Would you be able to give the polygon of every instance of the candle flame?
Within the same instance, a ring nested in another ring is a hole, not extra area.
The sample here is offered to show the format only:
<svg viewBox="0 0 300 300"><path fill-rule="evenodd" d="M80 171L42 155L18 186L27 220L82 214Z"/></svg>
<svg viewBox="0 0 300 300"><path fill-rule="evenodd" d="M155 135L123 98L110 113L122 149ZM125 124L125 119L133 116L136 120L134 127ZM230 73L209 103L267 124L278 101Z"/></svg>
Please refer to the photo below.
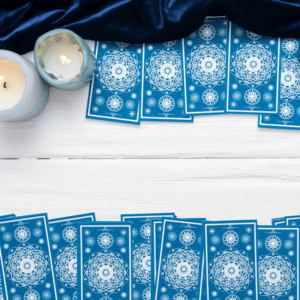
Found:
<svg viewBox="0 0 300 300"><path fill-rule="evenodd" d="M1 74L0 76L0 81L1 83L4 79L4 78Z"/></svg>
<svg viewBox="0 0 300 300"><path fill-rule="evenodd" d="M65 55L61 55L60 58L61 63L65 65L69 65L71 62L70 58L69 60L68 57Z"/></svg>

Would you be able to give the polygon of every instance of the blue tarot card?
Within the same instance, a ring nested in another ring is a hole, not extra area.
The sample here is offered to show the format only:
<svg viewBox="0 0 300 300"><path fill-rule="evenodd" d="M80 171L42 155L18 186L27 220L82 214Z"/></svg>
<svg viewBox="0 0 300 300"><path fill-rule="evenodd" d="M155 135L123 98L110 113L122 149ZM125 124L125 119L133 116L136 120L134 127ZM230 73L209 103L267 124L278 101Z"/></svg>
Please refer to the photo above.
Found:
<svg viewBox="0 0 300 300"><path fill-rule="evenodd" d="M184 52L185 65L184 80L186 81L185 98L185 114L190 115L215 114L220 114L225 112L225 106L227 83L227 69L228 35L229 21L224 17L207 17L201 28L184 39Z"/></svg>
<svg viewBox="0 0 300 300"><path fill-rule="evenodd" d="M258 226L257 230L258 262L259 294L260 295L259 299L266 299L299 300L300 289L299 282L299 254L300 256L299 242L300 234L299 236L300 227L280 226Z"/></svg>
<svg viewBox="0 0 300 300"><path fill-rule="evenodd" d="M16 217L16 215L14 214L7 214L9 215L4 215L0 216L0 219L10 219Z"/></svg>
<svg viewBox="0 0 300 300"><path fill-rule="evenodd" d="M1 280L0 289L4 300L41 300L58 300L56 283L51 250L49 239L48 222L46 214L18 217L11 219L0 220L0 252Z"/></svg>
<svg viewBox="0 0 300 300"><path fill-rule="evenodd" d="M279 96L280 52L281 43L279 38L265 37L243 29L231 23L229 24L229 43L228 47L230 60L228 58L228 82L226 111L230 113L239 113L256 114L261 113L274 114L278 114Z"/></svg>
<svg viewBox="0 0 300 300"><path fill-rule="evenodd" d="M282 218L276 218L272 219L272 225L275 226L282 225L280 226L285 225L286 225L285 217L280 217Z"/></svg>
<svg viewBox="0 0 300 300"><path fill-rule="evenodd" d="M299 104L300 96L300 71L299 48L299 39L288 38L283 40L281 47L281 65L280 88L280 97L279 116L265 115L259 115L258 127L284 129L289 129L300 130L300 102Z"/></svg>
<svg viewBox="0 0 300 300"><path fill-rule="evenodd" d="M160 44L148 44L143 46L144 50L144 63L142 79L143 81L143 90L141 102L141 120L149 121L186 122L193 122L193 118L190 116L185 116L184 110L185 100L185 87L183 77L185 71L185 67L183 63L183 46L184 40L171 41Z"/></svg>
<svg viewBox="0 0 300 300"><path fill-rule="evenodd" d="M80 222L90 222L95 221L95 213L87 214L62 218L49 220L49 225L50 237L52 244L52 253L57 281L58 293L60 300L66 300L77 299L77 224Z"/></svg>
<svg viewBox="0 0 300 300"><path fill-rule="evenodd" d="M132 265L133 299L136 300L150 300L151 296L151 270L153 263L151 260L151 220L155 219L160 220L165 217L170 218L174 218L176 217L174 213L160 213L155 214L133 214L121 215L121 220L129 222L132 224Z"/></svg>
<svg viewBox="0 0 300 300"><path fill-rule="evenodd" d="M90 223L80 223L78 226L79 231L78 254L78 289L79 299L86 300L132 300L131 258L132 254L131 247L131 224L127 222L94 222Z"/></svg>
<svg viewBox="0 0 300 300"><path fill-rule="evenodd" d="M199 291L200 271L201 261L203 257L201 250L201 239L203 226L203 222L196 222L192 221L163 219L162 238L160 253L159 266L157 277L155 292L155 300L164 299L172 299L176 300L183 299L195 299L199 297Z"/></svg>
<svg viewBox="0 0 300 300"><path fill-rule="evenodd" d="M298 216L291 216L285 217L285 223L286 225L295 226L300 226L300 215L296 215Z"/></svg>
<svg viewBox="0 0 300 300"><path fill-rule="evenodd" d="M97 61L97 72L91 83L87 107L86 118L96 119L109 121L129 123L138 125L140 123L139 119L140 115L139 111L140 107L141 92L142 86L141 82L142 72L142 67L143 49L142 44L138 45L131 45L126 43L116 42L97 42L95 46L95 54Z"/></svg>
<svg viewBox="0 0 300 300"><path fill-rule="evenodd" d="M220 299L229 300L247 299L258 300L257 254L257 239L256 234L257 225L256 221L225 221L223 222L207 222L205 225L205 255L206 287L206 299L209 300L215 297Z"/></svg>

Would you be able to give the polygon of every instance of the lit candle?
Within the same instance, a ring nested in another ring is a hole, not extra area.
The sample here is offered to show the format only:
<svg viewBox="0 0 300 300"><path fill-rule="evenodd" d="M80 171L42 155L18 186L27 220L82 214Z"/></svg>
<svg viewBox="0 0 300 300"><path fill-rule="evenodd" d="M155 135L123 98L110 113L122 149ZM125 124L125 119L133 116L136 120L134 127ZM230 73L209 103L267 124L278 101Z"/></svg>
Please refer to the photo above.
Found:
<svg viewBox="0 0 300 300"><path fill-rule="evenodd" d="M14 52L4 50L0 50L0 120L9 121L20 121L29 119L37 115L43 108L49 97L49 86L41 79L32 63Z"/></svg>
<svg viewBox="0 0 300 300"><path fill-rule="evenodd" d="M91 80L96 71L96 59L85 41L72 31L64 29L58 29L49 32L41 36L37 41L35 47L35 64L39 73L46 82L55 87L68 90L72 90L81 88Z"/></svg>

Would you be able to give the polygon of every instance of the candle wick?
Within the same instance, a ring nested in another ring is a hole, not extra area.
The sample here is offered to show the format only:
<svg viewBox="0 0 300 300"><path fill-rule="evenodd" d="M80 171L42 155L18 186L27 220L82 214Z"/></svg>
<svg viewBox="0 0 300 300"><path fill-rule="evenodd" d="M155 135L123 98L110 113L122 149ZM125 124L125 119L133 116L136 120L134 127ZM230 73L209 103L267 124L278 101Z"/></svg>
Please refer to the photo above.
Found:
<svg viewBox="0 0 300 300"><path fill-rule="evenodd" d="M6 84L8 83L6 82L5 81L3 87L6 88L7 88Z"/></svg>

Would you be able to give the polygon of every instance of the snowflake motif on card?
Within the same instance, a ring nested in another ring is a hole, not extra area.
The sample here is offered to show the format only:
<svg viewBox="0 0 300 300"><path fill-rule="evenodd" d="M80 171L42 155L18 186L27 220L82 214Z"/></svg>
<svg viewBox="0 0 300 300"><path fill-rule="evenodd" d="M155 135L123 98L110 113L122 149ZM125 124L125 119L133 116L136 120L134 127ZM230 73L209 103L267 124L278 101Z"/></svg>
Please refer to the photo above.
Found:
<svg viewBox="0 0 300 300"><path fill-rule="evenodd" d="M99 253L95 254L92 254L90 259L84 266L84 280L89 286L92 291L96 291L106 296L110 294L123 287L127 283L128 279L128 266L122 259L120 255L116 255L112 253Z"/></svg>
<svg viewBox="0 0 300 300"><path fill-rule="evenodd" d="M211 106L217 103L219 98L218 94L215 90L211 89L204 91L204 93L202 95L202 100L206 105Z"/></svg>
<svg viewBox="0 0 300 300"><path fill-rule="evenodd" d="M281 239L277 236L275 235L271 235L266 238L265 245L266 249L271 252L274 253L280 249L282 245Z"/></svg>
<svg viewBox="0 0 300 300"><path fill-rule="evenodd" d="M210 271L210 279L217 287L222 289L228 293L233 292L237 292L243 289L246 289L249 284L254 278L253 262L244 254L238 251L235 250L231 251L218 252L213 260L209 263Z"/></svg>
<svg viewBox="0 0 300 300"><path fill-rule="evenodd" d="M237 233L235 231L229 230L224 233L222 239L223 242L226 246L231 248L237 245L239 241L239 237Z"/></svg>
<svg viewBox="0 0 300 300"><path fill-rule="evenodd" d="M21 243L25 243L26 242L30 239L31 235L30 230L25 226L20 226L15 230L14 235L15 239L19 242Z"/></svg>
<svg viewBox="0 0 300 300"><path fill-rule="evenodd" d="M195 242L196 238L195 232L189 229L186 229L180 232L179 239L182 244L186 246L190 246L191 245Z"/></svg>
<svg viewBox="0 0 300 300"><path fill-rule="evenodd" d="M54 262L55 266L56 275L63 285L64 286L68 288L71 287L76 288L77 284L77 247L65 247L56 258Z"/></svg>
<svg viewBox="0 0 300 300"><path fill-rule="evenodd" d="M62 235L64 240L69 243L74 243L77 239L77 229L73 226L70 226L66 227L63 231Z"/></svg>
<svg viewBox="0 0 300 300"><path fill-rule="evenodd" d="M284 40L282 46L283 51L287 54L293 54L297 52L298 50L299 45L298 44L297 40L293 38L288 38Z"/></svg>
<svg viewBox="0 0 300 300"><path fill-rule="evenodd" d="M224 49L217 46L213 44L205 44L197 47L195 46L192 52L188 55L187 60L188 61L187 66L188 70L187 74L192 78L195 84L200 84L204 86L211 85L216 85L220 83L224 79L226 75L226 53Z"/></svg>
<svg viewBox="0 0 300 300"><path fill-rule="evenodd" d="M250 43L250 44L240 46L236 52L232 56L231 72L236 78L239 83L243 83L250 87L254 87L258 86L262 84L267 84L272 76L276 75L276 61L277 59L267 47L260 44L254 44Z"/></svg>
<svg viewBox="0 0 300 300"><path fill-rule="evenodd" d="M200 38L206 41L212 40L214 37L216 33L214 26L213 26L210 24L205 24L201 26L199 30L199 34Z"/></svg>
<svg viewBox="0 0 300 300"><path fill-rule="evenodd" d="M173 110L175 106L175 102L174 98L169 95L163 95L159 100L158 104L160 109L164 112L169 112Z"/></svg>
<svg viewBox="0 0 300 300"><path fill-rule="evenodd" d="M109 97L107 101L107 106L109 110L113 112L117 112L121 110L123 106L123 101L121 97L117 95L113 95Z"/></svg>
<svg viewBox="0 0 300 300"><path fill-rule="evenodd" d="M16 286L21 286L27 288L36 286L43 283L45 278L50 271L50 267L48 259L48 255L41 250L38 246L32 246L27 244L23 244L18 247L10 250L9 254L5 260L5 269L6 277L12 281Z"/></svg>
<svg viewBox="0 0 300 300"><path fill-rule="evenodd" d="M146 223L142 225L140 231L141 236L145 239L147 239L147 240L151 238L151 227L150 223Z"/></svg>
<svg viewBox="0 0 300 300"><path fill-rule="evenodd" d="M151 280L151 248L149 244L140 244L133 252L133 259L132 264L133 272L133 276L137 282L142 282L140 283L146 284L150 282Z"/></svg>
<svg viewBox="0 0 300 300"><path fill-rule="evenodd" d="M273 256L266 256L258 263L259 279L259 287L261 292L268 297L273 300L283 295L289 294L290 290L296 283L296 268L292 265L287 257L282 257L278 255Z"/></svg>
<svg viewBox="0 0 300 300"><path fill-rule="evenodd" d="M244 99L247 104L251 105L255 105L260 102L261 96L258 90L256 89L249 89L245 92L244 97Z"/></svg>
<svg viewBox="0 0 300 300"><path fill-rule="evenodd" d="M99 68L98 66L99 77L98 77L102 85L102 88L110 90L112 92L122 93L123 92L131 92L135 85L138 85L140 73L139 68L139 64L135 54L131 54L131 53L127 51L120 50L108 51L105 54L99 61Z"/></svg>
<svg viewBox="0 0 300 300"><path fill-rule="evenodd" d="M147 287L147 288L143 290L142 296L143 300L151 300L151 291L150 287Z"/></svg>
<svg viewBox="0 0 300 300"><path fill-rule="evenodd" d="M282 58L281 71L281 85L280 94L281 98L283 98L294 99L300 92L300 65L298 60L294 58Z"/></svg>
<svg viewBox="0 0 300 300"><path fill-rule="evenodd" d="M294 113L294 108L291 104L287 103L284 103L280 105L280 110L279 115L281 119L287 120L293 117Z"/></svg>
<svg viewBox="0 0 300 300"><path fill-rule="evenodd" d="M105 232L100 234L97 240L99 246L104 249L108 249L108 248L112 247L113 243L114 243L114 239L112 235L109 233Z"/></svg>
<svg viewBox="0 0 300 300"><path fill-rule="evenodd" d="M154 55L147 61L146 66L146 71L147 75L145 77L150 83L153 87L153 89L157 89L163 92L173 92L180 88L182 84L182 74L181 59L179 55L176 51L172 50L163 50L158 53L154 51Z"/></svg>
<svg viewBox="0 0 300 300"><path fill-rule="evenodd" d="M37 291L33 290L29 290L25 292L24 296L24 300L40 300L40 295Z"/></svg>
<svg viewBox="0 0 300 300"><path fill-rule="evenodd" d="M189 290L198 284L199 268L200 259L198 255L192 250L188 249L179 249L177 250L173 250L165 257L163 261L163 265L161 275L167 283L171 285L174 289L179 290L183 290L187 291Z"/></svg>

